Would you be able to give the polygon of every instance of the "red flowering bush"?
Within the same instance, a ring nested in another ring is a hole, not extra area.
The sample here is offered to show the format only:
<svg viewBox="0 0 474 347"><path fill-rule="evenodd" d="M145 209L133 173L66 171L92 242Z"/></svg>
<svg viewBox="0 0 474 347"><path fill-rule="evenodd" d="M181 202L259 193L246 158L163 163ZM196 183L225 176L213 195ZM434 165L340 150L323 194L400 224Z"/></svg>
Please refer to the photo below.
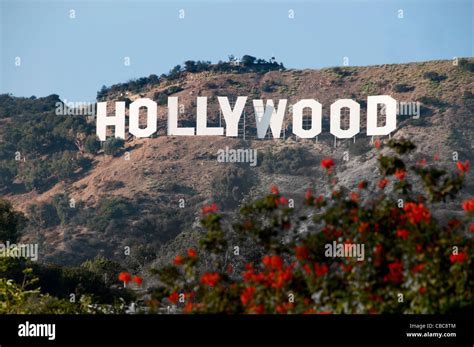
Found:
<svg viewBox="0 0 474 347"><path fill-rule="evenodd" d="M338 186L335 177L336 163L329 157L320 162L328 178L330 195L316 195L310 188L304 196L304 208L298 216L277 187L273 186L270 194L242 207L232 227L225 223L216 205L204 206L202 224L207 232L201 237L201 251L190 250L176 257L173 264L157 270L159 285L151 291L150 307L176 305L181 312L198 313L441 313L474 310L474 275L472 223L473 199L458 206L464 217L460 219L453 218L448 222L437 220L432 209L438 203L455 197L463 186L469 167L469 162L458 163L451 173L424 160L409 168L405 162L407 155L415 146L407 140L390 140L387 145L394 153L389 156L380 154L378 160L382 178L372 183L361 181L354 192ZM328 255L327 250L335 243L340 243L345 256ZM354 245L363 246L362 257L347 256ZM253 248L251 254L243 252L250 244Z"/></svg>

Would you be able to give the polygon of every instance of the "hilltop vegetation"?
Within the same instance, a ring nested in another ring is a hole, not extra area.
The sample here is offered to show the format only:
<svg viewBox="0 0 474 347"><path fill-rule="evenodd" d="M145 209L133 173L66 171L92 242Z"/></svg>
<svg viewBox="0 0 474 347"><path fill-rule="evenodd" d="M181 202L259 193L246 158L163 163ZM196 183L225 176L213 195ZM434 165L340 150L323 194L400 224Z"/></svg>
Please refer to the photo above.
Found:
<svg viewBox="0 0 474 347"><path fill-rule="evenodd" d="M137 268L150 260L165 261L168 256L187 248L178 236L185 232L193 241L200 230L198 221L201 205L217 201L223 213L232 214L242 203L262 195L272 183L276 183L287 197L299 201L308 186L314 186L322 193L328 193L319 163L322 156L331 156L341 162L337 180L350 186L359 177L372 178L377 156L370 139L363 136L335 143L329 132L328 108L323 108L323 132L317 141L301 141L291 135L290 121L285 121L285 138L277 141L255 140L255 122L251 103L245 109L245 138L174 138L165 136L166 98L171 95L180 97L180 126L195 126L196 96L209 96L209 126L216 126L221 121L215 99L219 95L269 99L287 98L290 105L296 100L313 97L324 105L329 105L339 98L350 98L360 102L364 127L367 95L389 94L399 101L421 101L421 116L417 119L410 115L400 115L394 138L405 137L417 143L419 150L410 155L417 159L436 155L442 165L449 167L457 160L473 160L472 88L474 84L471 59L461 59L458 65L445 61L365 67L337 67L318 70L286 70L282 64L246 56L238 64L233 60L216 64L199 61L189 61L162 76L151 75L147 78L103 88L97 99L110 101L109 112L113 112L113 101L128 99L128 103L142 96L158 101L159 130L156 137L148 139L109 140L101 145L96 138L94 121L83 116L56 115L55 104L60 101L57 95L41 98L18 98L8 95L0 95L0 190L12 203L15 209L23 212L29 219L24 227L22 240L40 243L41 259L63 264L78 265L98 254ZM252 168L246 163L217 163L216 158L217 150L227 147L234 148L252 148L258 150L258 165ZM445 211L454 210L454 204L448 201L439 208ZM473 181L467 181L465 195L474 192ZM132 256L124 256L124 247L130 247Z"/></svg>

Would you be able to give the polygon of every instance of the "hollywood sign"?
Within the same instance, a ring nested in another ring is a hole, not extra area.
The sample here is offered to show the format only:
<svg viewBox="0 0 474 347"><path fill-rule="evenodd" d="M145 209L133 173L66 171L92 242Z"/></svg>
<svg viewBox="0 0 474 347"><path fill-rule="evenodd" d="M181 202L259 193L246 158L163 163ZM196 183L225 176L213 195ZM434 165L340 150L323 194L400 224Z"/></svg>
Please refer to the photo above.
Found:
<svg viewBox="0 0 474 347"><path fill-rule="evenodd" d="M237 98L234 107L231 106L227 97L218 97L219 106L225 121L225 127L207 127L207 97L197 97L196 118L196 127L178 127L178 97L168 97L168 104L167 135L172 136L223 136L238 137L238 126L248 97L242 96ZM388 95L367 96L367 113L366 132L367 136L379 136L388 135L396 129L397 101ZM292 132L298 137L307 139L317 137L322 132L322 105L316 99L303 99L292 105ZM340 99L330 105L330 133L337 138L351 138L360 132L360 104L350 99ZM264 138L270 126L273 138L280 138L283 122L287 108L287 99L280 99L276 108L272 100L267 100L265 105L262 99L257 99L253 102L258 138ZM157 131L157 104L149 98L141 98L136 100L129 105L129 133L139 138L149 137ZM113 126L115 137L125 139L125 102L115 102L115 116L107 116L107 102L98 102L97 107L97 135L101 141L106 141L107 126ZM349 109L349 125L347 129L342 129L341 122L341 111L344 107ZM139 111L142 107L147 109L147 120L146 127L139 127ZM303 126L303 112L306 108L310 110L311 128L306 130ZM385 125L378 127L378 110L379 104L385 111Z"/></svg>

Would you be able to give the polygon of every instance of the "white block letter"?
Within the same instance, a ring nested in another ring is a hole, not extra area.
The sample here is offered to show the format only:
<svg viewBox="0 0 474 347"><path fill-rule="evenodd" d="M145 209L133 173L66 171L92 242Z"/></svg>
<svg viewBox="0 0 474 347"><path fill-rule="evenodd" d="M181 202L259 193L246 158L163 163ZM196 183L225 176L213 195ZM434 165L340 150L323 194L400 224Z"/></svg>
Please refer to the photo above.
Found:
<svg viewBox="0 0 474 347"><path fill-rule="evenodd" d="M233 111L229 103L228 97L218 97L218 99L222 113L226 123L226 136L233 136L238 137L238 124L240 120L247 98L248 97L241 97L239 96L236 101Z"/></svg>
<svg viewBox="0 0 474 347"><path fill-rule="evenodd" d="M172 135L183 136L194 136L194 128L190 127L178 128L178 97L168 97L168 136L174 136Z"/></svg>
<svg viewBox="0 0 474 347"><path fill-rule="evenodd" d="M351 138L360 132L360 105L356 102L350 99L340 99L333 103L330 108L330 133L339 138ZM344 131L341 127L341 108L349 108L350 112L349 117L350 117L349 128Z"/></svg>
<svg viewBox="0 0 474 347"><path fill-rule="evenodd" d="M130 104L129 113L129 132L138 138L143 137L148 137L155 133L157 129L157 104L149 98L142 98L138 99ZM139 127L139 111L140 107L147 107L147 126L143 129Z"/></svg>
<svg viewBox="0 0 474 347"><path fill-rule="evenodd" d="M107 117L107 102L97 102L97 112L96 133L101 142L106 140L106 134L107 126L111 125L115 127L115 137L125 139L125 102L115 102L115 116Z"/></svg>
<svg viewBox="0 0 474 347"><path fill-rule="evenodd" d="M207 127L207 97L197 97L197 124L196 135L218 135L222 136L224 132L223 127Z"/></svg>
<svg viewBox="0 0 474 347"><path fill-rule="evenodd" d="M396 100L391 97L387 95L382 95L378 96L369 96L367 102L368 106L367 113L367 136L382 135L387 135L396 129L396 109L397 105ZM378 104L385 104L385 108L386 122L385 126L379 128L377 125L378 107L377 109Z"/></svg>
<svg viewBox="0 0 474 347"><path fill-rule="evenodd" d="M283 120L286 108L287 99L280 99L278 104L278 108L276 111L272 100L267 100L265 108L263 105L263 100L259 99L253 100L254 112L255 112L257 128L257 138L264 138L267 131L269 124L274 138L280 138Z"/></svg>
<svg viewBox="0 0 474 347"><path fill-rule="evenodd" d="M314 99L303 99L293 105L293 133L301 138L313 138L321 133L322 125L322 105ZM304 108L311 108L311 129L307 129L307 130L303 128L303 112Z"/></svg>

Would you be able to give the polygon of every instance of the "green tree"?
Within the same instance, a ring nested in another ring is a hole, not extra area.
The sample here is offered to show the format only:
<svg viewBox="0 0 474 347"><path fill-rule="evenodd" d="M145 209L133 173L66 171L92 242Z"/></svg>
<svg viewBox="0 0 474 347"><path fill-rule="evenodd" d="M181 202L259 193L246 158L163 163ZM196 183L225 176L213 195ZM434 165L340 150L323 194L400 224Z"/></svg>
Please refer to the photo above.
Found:
<svg viewBox="0 0 474 347"><path fill-rule="evenodd" d="M110 155L115 156L123 149L125 143L123 139L119 138L110 138L105 141L103 146L104 152L106 155Z"/></svg>
<svg viewBox="0 0 474 347"><path fill-rule="evenodd" d="M0 241L5 242L7 241L14 242L19 238L21 229L23 226L26 220L23 214L18 212L14 211L10 202L4 199L0 199Z"/></svg>
<svg viewBox="0 0 474 347"><path fill-rule="evenodd" d="M84 144L84 148L87 153L96 154L100 149L100 143L96 135L88 135L86 139Z"/></svg>
<svg viewBox="0 0 474 347"><path fill-rule="evenodd" d="M244 55L241 60L242 65L246 67L250 67L254 65L256 61L256 57L255 57L248 55Z"/></svg>

